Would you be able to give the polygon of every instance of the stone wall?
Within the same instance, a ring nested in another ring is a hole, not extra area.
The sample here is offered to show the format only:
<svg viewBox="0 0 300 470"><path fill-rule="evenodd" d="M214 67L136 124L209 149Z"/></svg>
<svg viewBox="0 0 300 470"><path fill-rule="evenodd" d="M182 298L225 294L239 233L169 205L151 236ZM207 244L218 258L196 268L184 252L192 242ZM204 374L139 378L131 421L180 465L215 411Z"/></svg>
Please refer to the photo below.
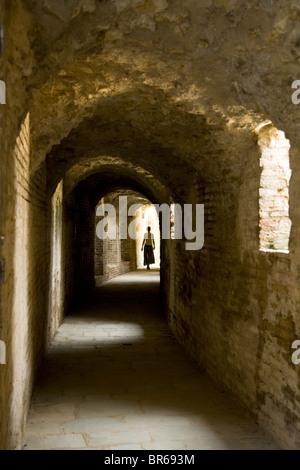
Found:
<svg viewBox="0 0 300 470"><path fill-rule="evenodd" d="M19 448L34 376L46 345L66 311L79 294L84 296L94 285L95 204L110 188L130 187L156 202L198 202L205 204L205 247L199 252L186 252L183 241L171 240L162 244L162 291L171 327L177 337L220 386L229 388L284 447L299 448L299 368L291 363L291 343L299 338L300 200L299 108L291 103L291 83L299 77L299 1L224 0L182 1L153 0L99 2L80 0L59 3L55 0L12 0L5 3L5 52L1 60L1 77L7 84L7 105L1 106L1 235L5 236L1 255L5 260L5 282L1 287L0 337L7 344L7 366L0 366L0 448ZM260 251L260 190L264 184L262 151L255 128L268 119L290 142L290 165L292 172L289 188L289 212L287 216L287 176L281 177L285 228L289 217L292 223L288 253ZM110 247L121 255L107 273L108 278L128 268L128 261L121 257L128 249ZM49 322L46 317L52 309L55 317ZM83 192L80 186L85 180L90 182ZM57 257L53 256L55 246L61 249ZM51 234L51 196L53 205Z"/></svg>
<svg viewBox="0 0 300 470"><path fill-rule="evenodd" d="M40 362L46 341L48 296L50 212L46 191L47 179L45 162L36 172L32 172L32 116L29 110L26 78L31 72L34 61L26 31L31 28L31 15L22 9L19 1L8 3L3 20L3 1L0 5L1 23L4 27L4 54L1 58L1 79L5 80L7 93L6 105L1 105L1 177L1 234L4 238L1 255L5 261L5 280L1 287L0 336L6 345L6 365L0 365L0 449L11 449L20 448L27 412L31 397L34 377Z"/></svg>
<svg viewBox="0 0 300 470"><path fill-rule="evenodd" d="M1 447L18 448L20 444L33 384L34 376L38 366L46 339L49 255L48 239L49 227L48 210L46 194L46 175L44 167L32 177L30 173L30 115L27 114L21 125L13 150L3 155L6 160L5 170L2 174L5 184L4 193L9 199L4 206L2 227L4 239L2 254L5 260L5 282L2 288L2 299L6 299L2 306L2 337L7 347L7 364L1 367L1 415L4 425L1 429Z"/></svg>
<svg viewBox="0 0 300 470"><path fill-rule="evenodd" d="M290 253L259 251L259 224L260 152L254 143L247 156L237 184L228 186L225 181L211 181L197 188L198 202L205 204L205 247L199 252L186 252L183 242L175 240L168 241L165 255L168 259L163 276L169 322L173 333L199 363L220 386L231 390L247 408L284 448L299 448L299 424L300 420L299 393L299 366L293 364L291 358L291 343L300 336L298 316L299 308L299 289L297 272L300 260L292 256L296 247L290 241Z"/></svg>
<svg viewBox="0 0 300 470"><path fill-rule="evenodd" d="M288 251L291 225L289 217L289 183L291 174L289 156L290 143L285 137L284 133L279 131L270 124L262 127L258 133L259 137L258 142L261 152L260 165L262 169L260 181L260 248L269 250Z"/></svg>
<svg viewBox="0 0 300 470"><path fill-rule="evenodd" d="M61 181L57 187L55 192L51 199L51 222L50 245L50 252L51 260L49 282L49 298L48 321L48 342L50 343L57 329L60 325L64 315L64 303L65 293L64 289L65 267L65 247L63 235L63 224L64 220L63 207L63 181Z"/></svg>
<svg viewBox="0 0 300 470"><path fill-rule="evenodd" d="M112 193L101 200L100 204L112 204L116 212L116 239L114 240L108 238L102 241L98 236L95 229L95 281L96 286L99 286L103 283L115 277L136 269L136 243L128 237L125 239L120 240L119 223L119 214L118 193ZM96 227L101 219L96 214L95 225ZM127 226L131 223L132 219L131 217L127 217ZM97 204L96 210L97 212L98 205ZM108 223L114 223L112 221Z"/></svg>

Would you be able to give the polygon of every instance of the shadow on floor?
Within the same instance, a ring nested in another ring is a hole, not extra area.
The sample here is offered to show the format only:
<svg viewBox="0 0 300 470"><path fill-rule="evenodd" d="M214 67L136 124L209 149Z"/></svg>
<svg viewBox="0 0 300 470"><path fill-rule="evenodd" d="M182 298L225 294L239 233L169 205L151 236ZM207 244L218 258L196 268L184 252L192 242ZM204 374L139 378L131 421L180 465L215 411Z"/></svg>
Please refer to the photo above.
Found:
<svg viewBox="0 0 300 470"><path fill-rule="evenodd" d="M231 396L218 391L171 335L162 312L159 293L159 271L140 271L121 276L101 286L87 301L85 305L67 317L57 333L38 377L25 434L25 448L30 449L148 449L182 450L187 449L276 449L275 445L234 400Z"/></svg>

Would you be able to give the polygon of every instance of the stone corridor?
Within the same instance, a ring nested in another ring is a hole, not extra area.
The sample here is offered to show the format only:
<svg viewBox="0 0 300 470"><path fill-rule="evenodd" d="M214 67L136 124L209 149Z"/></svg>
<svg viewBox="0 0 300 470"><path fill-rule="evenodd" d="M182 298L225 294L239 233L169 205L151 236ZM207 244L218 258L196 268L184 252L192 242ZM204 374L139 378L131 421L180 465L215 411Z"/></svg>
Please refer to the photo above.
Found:
<svg viewBox="0 0 300 470"><path fill-rule="evenodd" d="M0 449L112 448L263 448L300 449L300 4L297 0L0 0ZM143 267L142 239L149 225L155 238L155 265L161 272L136 272Z"/></svg>
<svg viewBox="0 0 300 470"><path fill-rule="evenodd" d="M120 276L104 284L86 304L69 315L58 330L41 370L33 398L25 433L24 449L84 449L127 450L240 449L277 449L272 441L246 413L231 396L218 390L207 376L199 373L198 367L182 349L170 332L161 311L159 292L159 272L142 270Z"/></svg>

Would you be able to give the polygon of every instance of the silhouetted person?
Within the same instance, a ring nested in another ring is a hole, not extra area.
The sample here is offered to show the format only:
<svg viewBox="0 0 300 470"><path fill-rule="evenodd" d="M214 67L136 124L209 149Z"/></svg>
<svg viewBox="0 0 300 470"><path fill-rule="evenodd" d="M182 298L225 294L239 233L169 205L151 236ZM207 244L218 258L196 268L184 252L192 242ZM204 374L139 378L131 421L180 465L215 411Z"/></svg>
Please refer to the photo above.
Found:
<svg viewBox="0 0 300 470"><path fill-rule="evenodd" d="M154 236L151 232L151 229L148 225L147 231L144 235L144 238L141 250L142 252L144 248L144 266L147 265L147 269L149 270L150 268L149 264L153 264L155 263L154 254L153 250L155 250L155 243Z"/></svg>

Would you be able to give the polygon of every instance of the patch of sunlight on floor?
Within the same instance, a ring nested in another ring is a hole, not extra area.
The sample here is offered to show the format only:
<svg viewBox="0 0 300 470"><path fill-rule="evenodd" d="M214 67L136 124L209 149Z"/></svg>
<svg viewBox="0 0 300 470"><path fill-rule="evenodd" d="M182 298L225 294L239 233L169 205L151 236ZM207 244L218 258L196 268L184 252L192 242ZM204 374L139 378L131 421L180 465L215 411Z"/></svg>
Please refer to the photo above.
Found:
<svg viewBox="0 0 300 470"><path fill-rule="evenodd" d="M277 449L276 445L245 411L230 394L218 390L207 376L199 370L197 365L175 340L171 334L161 308L159 292L159 271L138 271L110 281L95 291L94 296L87 299L87 303L65 318L43 362L35 388L25 431L24 449L39 450L77 449L90 450L174 450Z"/></svg>
<svg viewBox="0 0 300 470"><path fill-rule="evenodd" d="M92 325L86 323L81 325L68 322L67 318L64 323L60 327L57 332L54 339L54 345L59 345L60 347L62 343L67 343L71 346L73 341L79 346L83 345L88 346L95 347L103 345L122 344L129 341L132 342L141 341L145 336L143 327L135 323L122 322L118 322L95 321Z"/></svg>
<svg viewBox="0 0 300 470"><path fill-rule="evenodd" d="M106 284L112 282L115 284L123 284L140 283L144 283L142 284L149 283L159 283L160 281L160 270L158 269L149 269L151 270L143 269L139 269L139 270L124 274L107 282Z"/></svg>

